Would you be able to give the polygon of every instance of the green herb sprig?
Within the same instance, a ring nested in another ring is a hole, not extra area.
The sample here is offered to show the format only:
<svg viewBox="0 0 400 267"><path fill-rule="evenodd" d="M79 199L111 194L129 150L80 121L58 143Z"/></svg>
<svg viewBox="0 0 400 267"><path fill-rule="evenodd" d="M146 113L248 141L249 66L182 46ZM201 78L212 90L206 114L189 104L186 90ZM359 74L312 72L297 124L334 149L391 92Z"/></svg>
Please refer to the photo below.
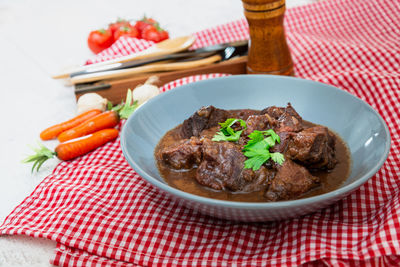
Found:
<svg viewBox="0 0 400 267"><path fill-rule="evenodd" d="M234 142L238 141L242 133L247 127L245 120L233 118L228 118L225 122L221 123L219 123L221 127L219 132L218 132L213 136L212 141L229 141ZM242 127L242 130L236 131L231 127L237 122L239 122L241 127Z"/></svg>
<svg viewBox="0 0 400 267"><path fill-rule="evenodd" d="M123 101L119 104L115 106L114 107L110 101L108 101L107 106L107 110L111 110L115 111L119 113L121 119L128 119L131 114L137 109L138 105L138 101L133 101L132 98L132 90L130 89L128 89L125 103Z"/></svg>
<svg viewBox="0 0 400 267"><path fill-rule="evenodd" d="M248 136L250 139L244 147L243 149L244 155L248 158L245 162L245 169L251 169L255 171L259 169L264 163L270 159L279 164L282 165L284 161L284 157L283 154L278 152L272 153L268 150L271 148L277 143L280 143L280 137L271 129L264 131L260 131L256 130L249 134Z"/></svg>

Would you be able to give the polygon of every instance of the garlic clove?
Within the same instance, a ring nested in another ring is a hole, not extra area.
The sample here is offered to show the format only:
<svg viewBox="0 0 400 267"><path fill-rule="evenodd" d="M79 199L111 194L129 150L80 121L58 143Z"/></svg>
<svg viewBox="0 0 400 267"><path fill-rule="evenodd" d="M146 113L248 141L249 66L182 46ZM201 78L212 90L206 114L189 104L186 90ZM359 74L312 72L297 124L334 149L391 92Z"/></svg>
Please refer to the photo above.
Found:
<svg viewBox="0 0 400 267"><path fill-rule="evenodd" d="M138 105L140 105L144 103L148 100L157 95L160 93L158 87L154 85L150 84L143 84L145 85L140 85L133 90L132 95L134 101L137 101Z"/></svg>
<svg viewBox="0 0 400 267"><path fill-rule="evenodd" d="M77 114L80 114L89 110L94 109L98 109L105 112L108 100L96 93L87 93L81 96L80 96L77 102Z"/></svg>

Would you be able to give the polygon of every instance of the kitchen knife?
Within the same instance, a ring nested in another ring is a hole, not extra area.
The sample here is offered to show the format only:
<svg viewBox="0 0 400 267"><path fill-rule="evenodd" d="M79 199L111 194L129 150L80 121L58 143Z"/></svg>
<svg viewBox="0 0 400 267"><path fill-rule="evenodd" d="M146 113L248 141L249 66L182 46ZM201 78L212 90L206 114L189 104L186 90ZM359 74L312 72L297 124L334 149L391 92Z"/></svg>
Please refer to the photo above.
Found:
<svg viewBox="0 0 400 267"><path fill-rule="evenodd" d="M142 66L147 64L154 63L162 61L175 60L183 60L187 59L189 60L194 59L205 58L221 52L231 47L243 50L248 48L248 40L219 44L205 47L201 48L188 52L183 52L172 54L153 57L144 59L112 64L107 65L72 73L70 75L71 78L82 75L101 72L114 70L125 69Z"/></svg>
<svg viewBox="0 0 400 267"><path fill-rule="evenodd" d="M205 58L201 57L201 53L199 57L195 56L190 58L185 58L181 61L170 63L164 63L148 65L130 68L102 71L79 75L71 78L70 80L72 84L87 83L102 80L109 79L113 79L135 75L140 74L152 72L161 72L179 70L193 68L210 64L220 61L224 61L239 55L243 55L247 54L248 46L242 44L239 46L228 46L221 50L217 50L217 52L211 56Z"/></svg>

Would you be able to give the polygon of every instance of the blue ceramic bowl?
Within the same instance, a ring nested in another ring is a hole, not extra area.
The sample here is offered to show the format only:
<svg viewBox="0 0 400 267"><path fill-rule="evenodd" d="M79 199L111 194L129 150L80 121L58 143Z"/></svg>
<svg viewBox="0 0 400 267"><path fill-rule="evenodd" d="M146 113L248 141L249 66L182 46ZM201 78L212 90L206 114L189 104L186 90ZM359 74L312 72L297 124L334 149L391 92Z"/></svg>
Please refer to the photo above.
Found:
<svg viewBox="0 0 400 267"><path fill-rule="evenodd" d="M390 135L387 126L379 114L366 103L358 98L342 90L325 84L298 78L267 75L238 75L206 80L185 85L162 94L152 99L137 109L124 125L121 136L121 144L124 155L135 171L156 188L190 208L198 210L203 213L225 219L251 222L256 221L265 221L285 219L306 214L325 207L344 197L362 185L379 170L386 159L390 148ZM290 101L293 106L304 119L319 124L325 125L339 134L347 143L351 153L352 161L351 174L340 188L324 194L304 199L267 203L236 202L219 200L198 196L179 190L168 185L159 174L154 157L154 149L162 136L169 130L181 123L203 105L212 105L224 109L239 109L243 108L260 109L273 105L284 106Z"/></svg>

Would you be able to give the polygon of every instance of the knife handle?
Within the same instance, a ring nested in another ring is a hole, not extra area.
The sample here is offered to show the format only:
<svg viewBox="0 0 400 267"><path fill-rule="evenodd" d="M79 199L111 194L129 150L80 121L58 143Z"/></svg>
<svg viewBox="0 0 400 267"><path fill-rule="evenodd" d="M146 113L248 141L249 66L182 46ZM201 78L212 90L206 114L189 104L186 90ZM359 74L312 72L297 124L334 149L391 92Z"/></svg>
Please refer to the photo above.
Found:
<svg viewBox="0 0 400 267"><path fill-rule="evenodd" d="M208 58L192 61L184 62L168 63L147 65L139 67L134 68L117 70L111 71L100 72L84 75L82 75L71 78L71 83L74 84L87 83L101 80L118 78L136 75L139 74L155 72L160 72L178 70L188 69L206 65L219 61L222 59L221 55L215 55Z"/></svg>

